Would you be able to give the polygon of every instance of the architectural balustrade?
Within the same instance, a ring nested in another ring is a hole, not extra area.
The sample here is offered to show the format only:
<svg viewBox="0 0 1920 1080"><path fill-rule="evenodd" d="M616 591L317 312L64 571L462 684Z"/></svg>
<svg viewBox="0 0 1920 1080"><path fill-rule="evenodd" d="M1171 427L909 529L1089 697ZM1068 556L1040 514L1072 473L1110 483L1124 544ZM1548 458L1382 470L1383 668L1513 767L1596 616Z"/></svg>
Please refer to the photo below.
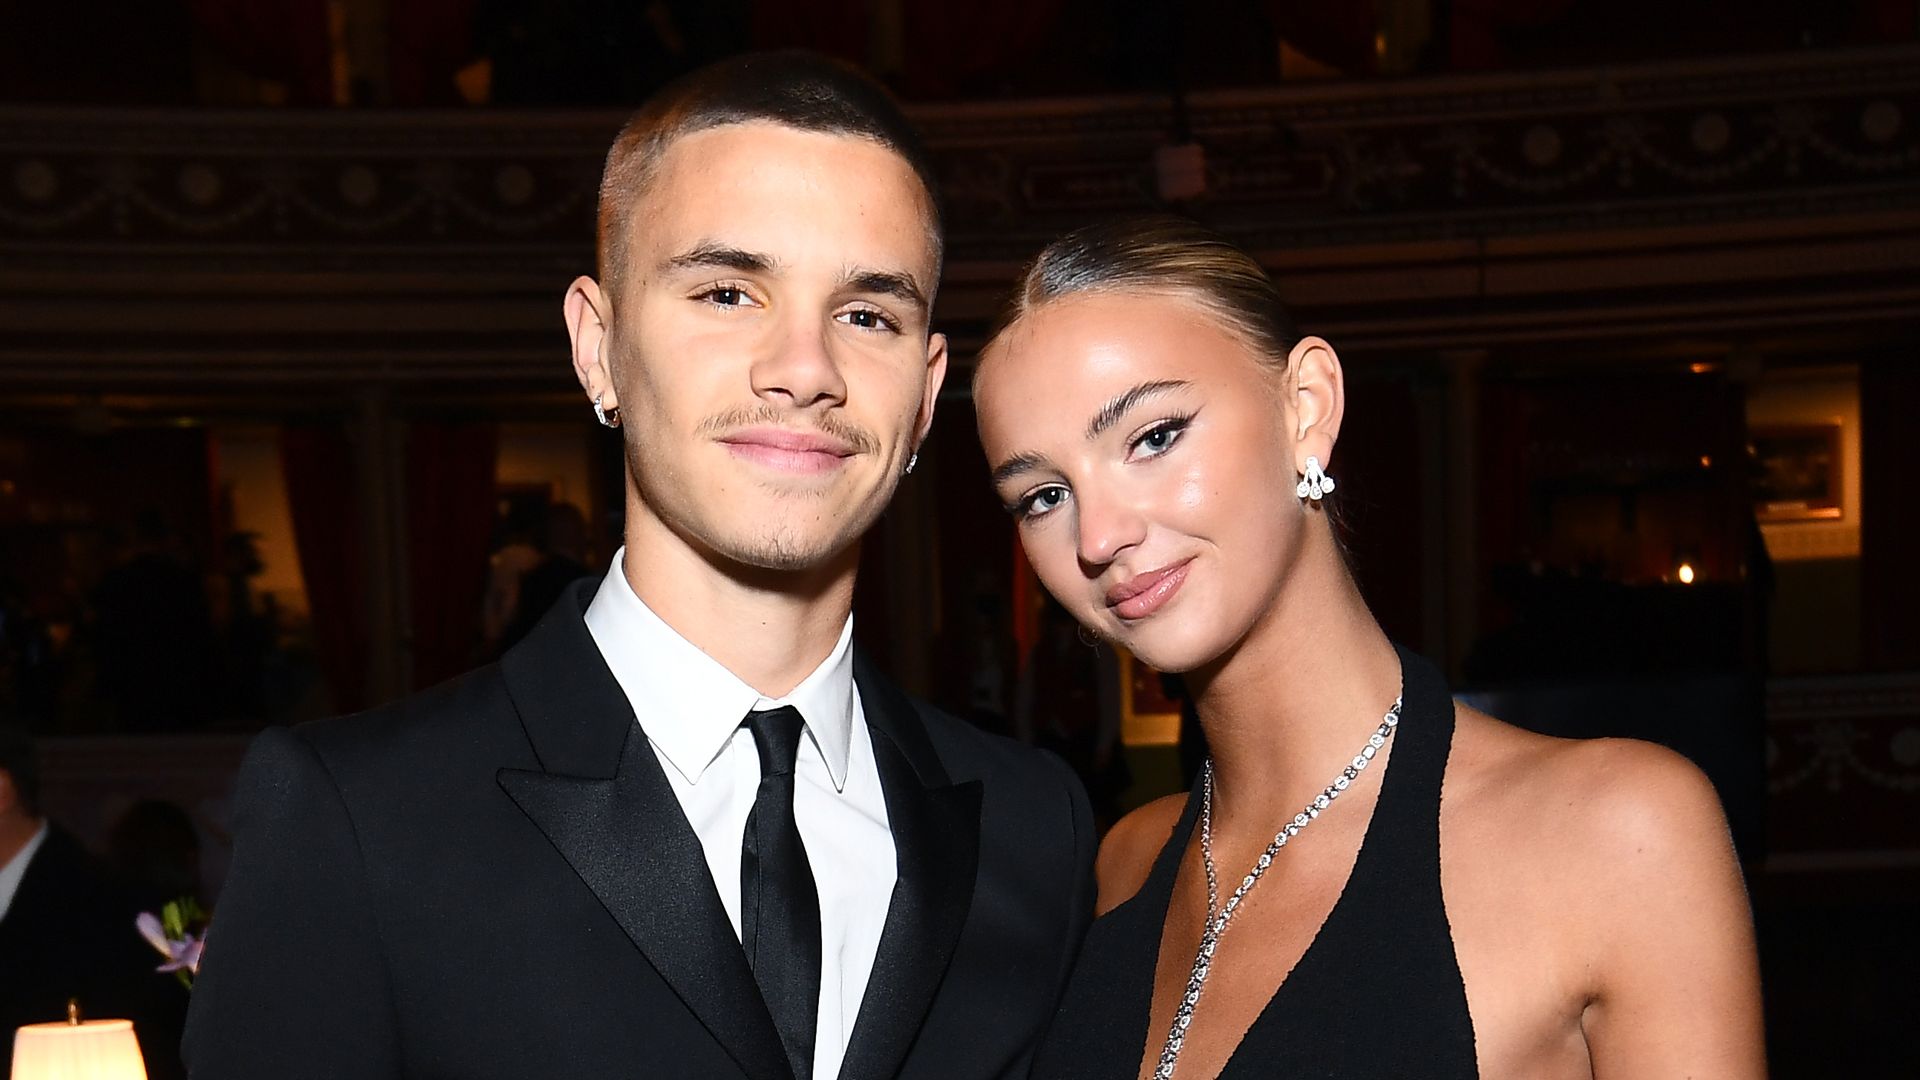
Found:
<svg viewBox="0 0 1920 1080"><path fill-rule="evenodd" d="M1187 119L1207 155L1207 193L1195 207L1256 249L1453 239L1915 207L1920 201L1920 50L1907 47L1853 54L1809 54L1635 68L1279 87L1194 96ZM8 268L85 266L104 249L213 269L263 265L280 272L378 268L485 273L465 259L479 253L576 263L589 238L599 161L620 118L612 113L183 111L0 109L0 242ZM1095 213L1156 207L1154 153L1174 125L1167 99L1131 98L923 107L913 110L935 151L951 208L951 255L958 264L1020 259L1061 227Z"/></svg>
<svg viewBox="0 0 1920 1080"><path fill-rule="evenodd" d="M1920 48L1899 47L1610 69L1289 86L1194 95L1186 119L1205 152L1206 193L1184 206L1263 255L1295 304L1362 344L1443 349L1512 340L1808 320L1846 326L1901 319L1920 293ZM401 365L429 374L455 363L511 373L551 349L559 288L589 265L597 173L618 116L607 113L1 109L0 114L0 319L23 333L0 347L0 377L44 364L49 350L79 343L103 363L127 365L136 347L162 359L136 371L164 380L173 348L261 371L266 358L182 332L224 310L201 296L248 307L248 329L325 345L352 326L378 331L390 344L355 343L370 372ZM1171 138L1174 104L1161 97L917 107L951 204L948 282L941 314L965 338L988 317L1019 262L1065 227L1098 214L1158 207L1153 154ZM404 335L462 329L484 339L448 352ZM85 292L125 298L115 310L77 321ZM1597 292L1610 296L1607 317L1577 317Z"/></svg>

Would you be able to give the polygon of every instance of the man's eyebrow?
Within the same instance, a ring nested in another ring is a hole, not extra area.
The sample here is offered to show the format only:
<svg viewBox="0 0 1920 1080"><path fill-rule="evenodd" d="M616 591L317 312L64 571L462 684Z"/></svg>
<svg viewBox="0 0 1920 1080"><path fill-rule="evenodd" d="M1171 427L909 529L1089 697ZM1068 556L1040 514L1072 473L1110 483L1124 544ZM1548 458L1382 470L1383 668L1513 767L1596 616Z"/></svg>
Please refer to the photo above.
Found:
<svg viewBox="0 0 1920 1080"><path fill-rule="evenodd" d="M1024 473L1042 468L1046 463L1046 457L1037 453L1028 452L1016 455L1003 462L992 470L990 481L996 487L1004 481Z"/></svg>
<svg viewBox="0 0 1920 1080"><path fill-rule="evenodd" d="M1156 380L1140 384L1113 398L1097 412L1089 422L1086 432L1086 438L1092 441L1123 417L1127 412L1141 403L1154 397L1187 388L1191 384L1184 380Z"/></svg>
<svg viewBox="0 0 1920 1080"><path fill-rule="evenodd" d="M852 291L881 294L891 296L925 310L928 306L924 292L910 274L892 271L856 267L848 270L843 279L843 286Z"/></svg>
<svg viewBox="0 0 1920 1080"><path fill-rule="evenodd" d="M762 273L774 268L777 261L770 256L717 243L703 242L681 253L669 257L662 262L662 270L711 269L725 269L745 273Z"/></svg>

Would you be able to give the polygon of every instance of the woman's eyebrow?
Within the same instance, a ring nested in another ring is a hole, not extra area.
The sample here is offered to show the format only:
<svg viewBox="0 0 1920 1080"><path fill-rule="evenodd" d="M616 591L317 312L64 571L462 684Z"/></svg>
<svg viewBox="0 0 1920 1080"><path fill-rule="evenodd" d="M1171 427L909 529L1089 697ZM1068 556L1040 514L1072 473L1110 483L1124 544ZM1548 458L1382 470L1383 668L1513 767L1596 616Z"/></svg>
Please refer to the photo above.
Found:
<svg viewBox="0 0 1920 1080"><path fill-rule="evenodd" d="M1102 407L1091 419L1086 430L1086 438L1090 441L1095 439L1119 420L1129 411L1146 400L1189 387L1190 383L1184 380L1157 380L1142 383L1118 395Z"/></svg>
<svg viewBox="0 0 1920 1080"><path fill-rule="evenodd" d="M989 481L995 486L1018 475L1044 467L1048 460L1043 455L1031 451L1013 456L994 468Z"/></svg>

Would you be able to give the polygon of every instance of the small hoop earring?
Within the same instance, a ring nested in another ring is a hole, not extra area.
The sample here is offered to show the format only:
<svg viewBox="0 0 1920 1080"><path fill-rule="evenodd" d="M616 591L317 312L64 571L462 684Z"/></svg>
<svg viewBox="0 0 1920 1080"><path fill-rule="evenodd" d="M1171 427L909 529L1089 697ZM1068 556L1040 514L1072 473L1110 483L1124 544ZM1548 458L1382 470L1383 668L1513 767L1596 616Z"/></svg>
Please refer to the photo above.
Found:
<svg viewBox="0 0 1920 1080"><path fill-rule="evenodd" d="M620 411L618 405L609 410L604 408L602 403L603 395L597 395L593 400L592 408L597 421L604 427L611 429L619 427L621 422Z"/></svg>
<svg viewBox="0 0 1920 1080"><path fill-rule="evenodd" d="M916 467L918 458L917 450L910 454L909 462L906 465L903 475L911 475Z"/></svg>
<svg viewBox="0 0 1920 1080"><path fill-rule="evenodd" d="M1333 478L1324 472L1321 464L1316 456L1309 456L1306 460L1303 476L1296 486L1296 494L1299 499L1320 502L1325 495L1334 491L1336 486Z"/></svg>

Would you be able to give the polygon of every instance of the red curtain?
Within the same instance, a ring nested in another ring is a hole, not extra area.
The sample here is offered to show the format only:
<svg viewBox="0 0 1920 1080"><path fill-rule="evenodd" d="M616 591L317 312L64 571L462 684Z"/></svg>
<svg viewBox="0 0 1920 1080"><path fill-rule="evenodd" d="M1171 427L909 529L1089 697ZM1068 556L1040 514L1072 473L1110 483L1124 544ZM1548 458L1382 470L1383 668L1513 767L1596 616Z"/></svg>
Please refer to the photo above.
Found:
<svg viewBox="0 0 1920 1080"><path fill-rule="evenodd" d="M270 4L253 0L190 0L189 8L196 23L229 61L253 76L286 84L291 105L328 105L333 103L333 61L326 0L279 0Z"/></svg>
<svg viewBox="0 0 1920 1080"><path fill-rule="evenodd" d="M1341 4L1303 3L1296 0L1268 0L1267 11L1279 36L1300 52L1350 75L1374 72L1377 62L1375 42L1380 22L1373 4Z"/></svg>
<svg viewBox="0 0 1920 1080"><path fill-rule="evenodd" d="M866 61L870 20L866 0L822 0L801 4L759 1L751 4L750 39L755 49L805 48L829 54L857 64Z"/></svg>
<svg viewBox="0 0 1920 1080"><path fill-rule="evenodd" d="M389 6L389 93L393 104L407 106L447 106L460 104L453 75L474 58L474 0L392 0Z"/></svg>
<svg viewBox="0 0 1920 1080"><path fill-rule="evenodd" d="M1014 81L1030 79L1032 66L1061 63L1066 58L1040 55L1063 16L1067 0L976 0L968 4L904 4L904 69L898 74L898 86L907 97L922 100L937 100L964 95L973 90L991 91L996 76Z"/></svg>
<svg viewBox="0 0 1920 1080"><path fill-rule="evenodd" d="M472 668L479 658L481 604L488 567L490 536L495 516L497 433L495 424L422 420L410 425L407 441L406 476L412 670L415 688L434 684Z"/></svg>
<svg viewBox="0 0 1920 1080"><path fill-rule="evenodd" d="M354 486L355 471L351 445L344 429L337 425L299 425L282 429L281 454L298 556L307 592L318 664L331 690L333 709L351 712L367 703L366 606L360 520Z"/></svg>
<svg viewBox="0 0 1920 1080"><path fill-rule="evenodd" d="M1454 0L1450 19L1449 62L1452 70L1496 70L1510 65L1511 60L1503 38L1512 31L1549 25L1563 17L1575 4L1575 0Z"/></svg>

